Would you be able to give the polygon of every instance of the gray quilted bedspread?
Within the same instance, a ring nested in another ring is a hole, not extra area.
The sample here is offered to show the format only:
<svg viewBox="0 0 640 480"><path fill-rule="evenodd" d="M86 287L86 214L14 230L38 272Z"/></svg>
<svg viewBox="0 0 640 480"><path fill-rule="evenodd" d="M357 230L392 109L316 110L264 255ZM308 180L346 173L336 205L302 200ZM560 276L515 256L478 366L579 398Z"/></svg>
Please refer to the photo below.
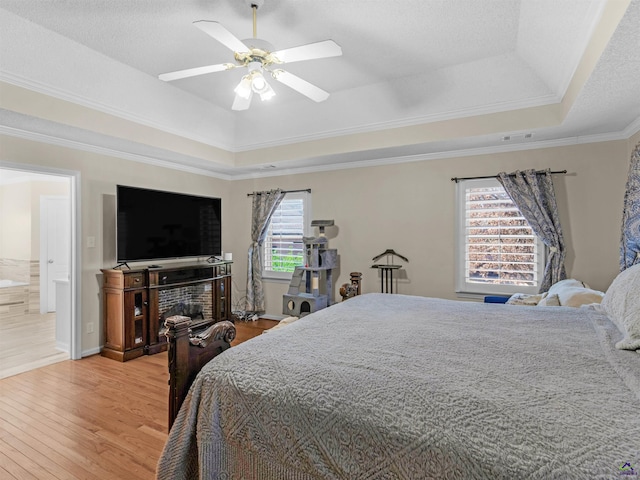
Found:
<svg viewBox="0 0 640 480"><path fill-rule="evenodd" d="M392 479L463 478L514 479L624 478L640 470L640 353L616 350L613 346L622 336L606 316L590 308L530 307L462 302L399 295L367 294L327 308L285 327L232 348L210 362L197 378L174 426L158 466L158 479Z"/></svg>

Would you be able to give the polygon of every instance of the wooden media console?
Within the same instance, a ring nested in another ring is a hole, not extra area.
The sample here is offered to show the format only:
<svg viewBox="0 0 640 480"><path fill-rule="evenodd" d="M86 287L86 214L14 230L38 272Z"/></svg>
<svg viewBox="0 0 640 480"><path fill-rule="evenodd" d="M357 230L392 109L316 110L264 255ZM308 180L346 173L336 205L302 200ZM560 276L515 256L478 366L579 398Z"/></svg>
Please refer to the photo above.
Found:
<svg viewBox="0 0 640 480"><path fill-rule="evenodd" d="M231 319L231 262L216 262L218 263L170 264L165 267L124 270L116 269L103 269L104 345L100 351L103 356L121 361L125 361L147 354L153 354L167 350L167 341L163 325L165 318L174 315L187 315L193 319L192 327L205 327L214 323Z"/></svg>

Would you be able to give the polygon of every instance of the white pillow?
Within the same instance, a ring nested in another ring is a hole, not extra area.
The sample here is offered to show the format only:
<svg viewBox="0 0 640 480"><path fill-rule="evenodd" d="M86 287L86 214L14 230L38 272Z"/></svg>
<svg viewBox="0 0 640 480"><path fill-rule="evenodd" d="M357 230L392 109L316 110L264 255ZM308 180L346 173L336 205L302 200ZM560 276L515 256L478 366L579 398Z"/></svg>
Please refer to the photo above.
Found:
<svg viewBox="0 0 640 480"><path fill-rule="evenodd" d="M621 272L614 280L608 289L602 301L602 307L613 322L624 335L624 339L616 344L616 348L632 350L640 349L640 264L636 264Z"/></svg>
<svg viewBox="0 0 640 480"><path fill-rule="evenodd" d="M276 325L269 329L264 330L263 333L265 333L273 331L283 327L298 320L299 318L300 317L291 316L281 319Z"/></svg>
<svg viewBox="0 0 640 480"><path fill-rule="evenodd" d="M600 304L605 294L602 292L586 288L570 287L560 291L557 293L559 300L561 306L575 307L579 307L583 305L596 304Z"/></svg>
<svg viewBox="0 0 640 480"><path fill-rule="evenodd" d="M546 293L542 294L533 294L515 293L507 300L506 304L512 305L531 306L536 306L542 298L546 297Z"/></svg>
<svg viewBox="0 0 640 480"><path fill-rule="evenodd" d="M556 294L562 289L570 287L585 288L589 288L589 286L583 282L576 279L570 278L572 279L565 279L557 282L550 287L547 294Z"/></svg>
<svg viewBox="0 0 640 480"><path fill-rule="evenodd" d="M547 295L536 305L539 306L561 306L559 298L557 294L549 294L551 295Z"/></svg>
<svg viewBox="0 0 640 480"><path fill-rule="evenodd" d="M561 306L578 307L585 305L597 303L601 303L604 296L603 292L590 289L585 283L575 279L567 279L558 282L550 287L548 296L557 295Z"/></svg>

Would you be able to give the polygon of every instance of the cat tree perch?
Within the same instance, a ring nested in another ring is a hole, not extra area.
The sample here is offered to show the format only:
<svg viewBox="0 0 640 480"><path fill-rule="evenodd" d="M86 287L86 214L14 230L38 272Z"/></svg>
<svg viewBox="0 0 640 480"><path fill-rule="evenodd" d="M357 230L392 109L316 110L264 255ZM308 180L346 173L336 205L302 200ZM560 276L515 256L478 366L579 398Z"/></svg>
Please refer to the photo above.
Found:
<svg viewBox="0 0 640 480"><path fill-rule="evenodd" d="M328 248L328 240L325 235L325 228L334 225L334 220L315 220L310 224L319 229L319 237L303 237L305 265L296 267L293 273L288 292L283 297L283 314L300 317L329 306L334 303L333 293L332 270L337 267L337 250Z"/></svg>

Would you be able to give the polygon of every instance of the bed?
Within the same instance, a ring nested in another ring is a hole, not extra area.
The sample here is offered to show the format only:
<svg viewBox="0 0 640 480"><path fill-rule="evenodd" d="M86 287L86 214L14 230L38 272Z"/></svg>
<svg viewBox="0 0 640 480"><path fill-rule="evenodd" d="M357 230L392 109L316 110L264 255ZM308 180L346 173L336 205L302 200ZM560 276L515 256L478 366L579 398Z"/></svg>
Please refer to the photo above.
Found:
<svg viewBox="0 0 640 480"><path fill-rule="evenodd" d="M640 468L640 349L640 307L640 265L631 268L634 284L626 277L614 282L622 293L608 292L602 306L564 307L527 307L386 294L364 294L309 315L290 325L226 350L207 364L194 380L172 428L157 469L157 479L305 479L538 478L607 478L636 474Z"/></svg>

